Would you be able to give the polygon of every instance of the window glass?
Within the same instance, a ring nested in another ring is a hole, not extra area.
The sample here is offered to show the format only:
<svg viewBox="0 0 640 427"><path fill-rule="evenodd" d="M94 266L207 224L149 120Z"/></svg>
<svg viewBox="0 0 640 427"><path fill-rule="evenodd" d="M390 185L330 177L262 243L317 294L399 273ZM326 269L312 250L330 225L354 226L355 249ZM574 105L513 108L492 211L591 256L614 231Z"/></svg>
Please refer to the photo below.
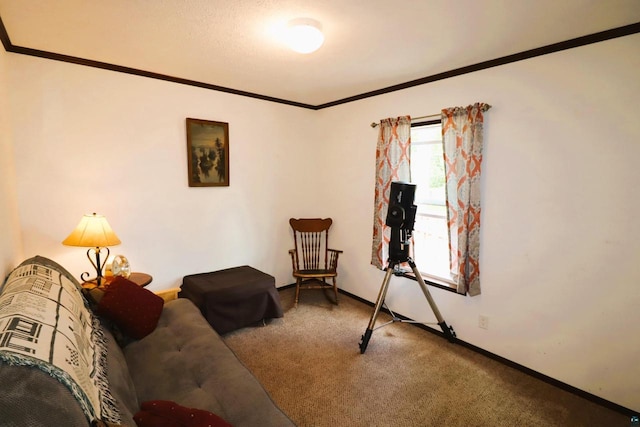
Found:
<svg viewBox="0 0 640 427"><path fill-rule="evenodd" d="M428 278L438 279L450 283L449 262L449 242L446 221L446 208L445 179L441 123L434 124L414 125L411 131L411 182L416 185L415 203L417 207L417 212L413 237L413 258L421 274Z"/></svg>

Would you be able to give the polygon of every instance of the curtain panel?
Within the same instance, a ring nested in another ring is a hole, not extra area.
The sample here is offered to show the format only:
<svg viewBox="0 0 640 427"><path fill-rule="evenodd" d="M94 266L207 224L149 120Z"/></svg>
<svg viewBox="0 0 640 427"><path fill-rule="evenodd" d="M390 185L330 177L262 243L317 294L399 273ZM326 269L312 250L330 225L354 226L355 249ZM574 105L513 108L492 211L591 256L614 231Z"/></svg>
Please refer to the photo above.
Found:
<svg viewBox="0 0 640 427"><path fill-rule="evenodd" d="M388 261L388 246L390 239L390 228L385 225L389 198L389 194L391 182L396 181L410 182L410 148L411 120L410 116L401 116L403 117L385 119L380 122L377 142L376 157L375 195L374 208L372 253L371 264L380 269L386 269Z"/></svg>
<svg viewBox="0 0 640 427"><path fill-rule="evenodd" d="M483 114L491 107L487 104L477 103L466 107L455 107L442 110L441 115L445 165L447 218L449 235L450 268L452 279L456 282L458 293L467 293L472 296L481 294L479 260L481 202L480 187L481 167L483 152Z"/></svg>

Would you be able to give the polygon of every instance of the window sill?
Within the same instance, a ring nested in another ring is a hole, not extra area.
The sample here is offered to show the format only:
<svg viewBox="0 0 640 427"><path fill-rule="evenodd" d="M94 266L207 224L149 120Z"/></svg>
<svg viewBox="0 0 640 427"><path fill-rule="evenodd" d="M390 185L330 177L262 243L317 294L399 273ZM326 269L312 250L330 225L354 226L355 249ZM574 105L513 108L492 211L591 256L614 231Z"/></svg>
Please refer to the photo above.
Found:
<svg viewBox="0 0 640 427"><path fill-rule="evenodd" d="M431 277L426 277L423 275L422 277L425 283L425 284L439 288L448 291L458 294L456 285L443 280L441 280ZM403 272L397 275L416 281L417 279L413 272ZM464 293L459 295L465 295Z"/></svg>

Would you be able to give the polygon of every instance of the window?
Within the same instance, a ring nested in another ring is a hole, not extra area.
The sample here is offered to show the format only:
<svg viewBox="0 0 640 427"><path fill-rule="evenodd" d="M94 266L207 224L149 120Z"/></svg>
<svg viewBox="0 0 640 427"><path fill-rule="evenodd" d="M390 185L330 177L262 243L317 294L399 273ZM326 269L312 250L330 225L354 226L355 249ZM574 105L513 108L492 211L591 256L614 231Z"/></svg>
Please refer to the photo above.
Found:
<svg viewBox="0 0 640 427"><path fill-rule="evenodd" d="M425 281L431 281L440 282L447 287L454 286L450 278L449 267L449 241L446 221L447 217L446 209L445 176L441 125L440 120L413 124L411 130L411 182L416 185L415 203L417 207L417 212L413 236L413 258Z"/></svg>

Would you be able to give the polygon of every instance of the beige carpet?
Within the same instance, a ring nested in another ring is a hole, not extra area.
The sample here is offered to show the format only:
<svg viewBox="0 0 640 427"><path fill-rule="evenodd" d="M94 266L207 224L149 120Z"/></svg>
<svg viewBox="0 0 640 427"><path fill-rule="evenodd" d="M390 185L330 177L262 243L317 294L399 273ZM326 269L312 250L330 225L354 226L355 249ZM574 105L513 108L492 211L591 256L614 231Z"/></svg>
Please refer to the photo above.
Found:
<svg viewBox="0 0 640 427"><path fill-rule="evenodd" d="M226 335L224 340L260 381L279 407L300 427L313 426L576 426L630 426L630 418L548 384L484 356L406 323L396 323L374 331L365 354L360 354L358 345L373 311L372 307L341 294L339 307L330 304L319 290L303 290L298 308L293 308L293 289L287 289L280 292L286 317L272 321L263 327L245 328ZM381 313L377 324L390 318Z"/></svg>

